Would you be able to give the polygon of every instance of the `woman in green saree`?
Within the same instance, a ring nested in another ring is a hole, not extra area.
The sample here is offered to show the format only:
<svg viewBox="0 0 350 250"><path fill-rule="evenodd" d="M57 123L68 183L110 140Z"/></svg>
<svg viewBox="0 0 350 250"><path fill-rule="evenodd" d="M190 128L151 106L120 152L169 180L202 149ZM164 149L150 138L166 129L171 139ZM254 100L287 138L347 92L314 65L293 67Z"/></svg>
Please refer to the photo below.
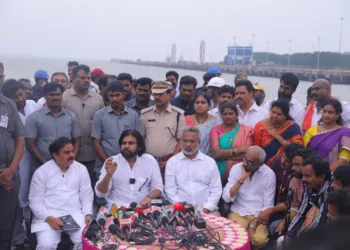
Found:
<svg viewBox="0 0 350 250"><path fill-rule="evenodd" d="M243 161L243 156L246 152L249 147L253 145L253 128L238 123L238 111L236 105L232 103L223 103L219 109L221 114L222 120L222 124L217 125L213 127L210 133L210 150L211 156L215 159L218 166L222 181L223 185L225 185L231 169L233 165Z"/></svg>

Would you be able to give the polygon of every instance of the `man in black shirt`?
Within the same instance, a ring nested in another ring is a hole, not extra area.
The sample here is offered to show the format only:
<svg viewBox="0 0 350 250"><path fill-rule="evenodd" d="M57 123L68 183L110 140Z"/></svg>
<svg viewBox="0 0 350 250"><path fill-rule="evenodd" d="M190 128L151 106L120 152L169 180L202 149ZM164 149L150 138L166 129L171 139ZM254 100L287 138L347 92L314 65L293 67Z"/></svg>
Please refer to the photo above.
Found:
<svg viewBox="0 0 350 250"><path fill-rule="evenodd" d="M176 97L170 101L171 105L175 106L185 111L184 115L187 116L187 115L191 115L195 113L194 107L194 103L193 99L195 92L197 84L197 80L194 77L190 76L183 76L180 80L180 96Z"/></svg>

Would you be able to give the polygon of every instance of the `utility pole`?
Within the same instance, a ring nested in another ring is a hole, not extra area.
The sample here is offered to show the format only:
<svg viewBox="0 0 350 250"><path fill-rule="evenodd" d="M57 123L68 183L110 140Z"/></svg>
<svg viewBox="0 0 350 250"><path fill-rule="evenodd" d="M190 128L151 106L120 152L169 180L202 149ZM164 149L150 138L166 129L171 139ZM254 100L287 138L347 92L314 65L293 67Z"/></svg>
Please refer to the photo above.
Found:
<svg viewBox="0 0 350 250"><path fill-rule="evenodd" d="M320 45L321 37L318 37L318 48L317 63L317 70L319 70L320 62Z"/></svg>

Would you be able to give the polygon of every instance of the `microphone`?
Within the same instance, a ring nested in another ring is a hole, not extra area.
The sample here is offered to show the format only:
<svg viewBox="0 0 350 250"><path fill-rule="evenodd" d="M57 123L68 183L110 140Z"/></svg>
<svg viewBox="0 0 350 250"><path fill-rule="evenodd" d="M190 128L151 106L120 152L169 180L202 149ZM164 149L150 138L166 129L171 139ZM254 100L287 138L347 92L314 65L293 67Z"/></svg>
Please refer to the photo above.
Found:
<svg viewBox="0 0 350 250"><path fill-rule="evenodd" d="M165 211L169 219L170 218L171 218L173 214L174 210L172 205L165 205L167 206L163 206L163 211Z"/></svg>
<svg viewBox="0 0 350 250"><path fill-rule="evenodd" d="M157 207L151 206L150 207L143 210L143 214L148 218L150 219L152 224L154 228L157 228L159 226L157 221L157 217L156 219L155 217L160 215L160 211L161 209Z"/></svg>
<svg viewBox="0 0 350 250"><path fill-rule="evenodd" d="M195 217L194 213L194 209L193 205L186 203L185 202L184 207L186 211L191 217Z"/></svg>
<svg viewBox="0 0 350 250"><path fill-rule="evenodd" d="M169 232L170 230L169 223L169 219L167 215L167 212L163 210L160 215L158 220L159 224L165 226L165 227Z"/></svg>
<svg viewBox="0 0 350 250"><path fill-rule="evenodd" d="M118 210L118 208L117 204L114 203L109 211L109 215L110 214L114 217L116 217L116 214Z"/></svg>
<svg viewBox="0 0 350 250"><path fill-rule="evenodd" d="M138 204L136 202L132 202L130 205L130 207L133 209L131 210L135 210Z"/></svg>
<svg viewBox="0 0 350 250"><path fill-rule="evenodd" d="M129 216L129 218L125 218L119 219L119 222L120 228L125 234L128 241L132 240L131 239L131 235L130 235L132 224L132 220Z"/></svg>
<svg viewBox="0 0 350 250"><path fill-rule="evenodd" d="M124 212L122 208L118 209L117 213L117 217L118 219L122 219L123 218L125 213Z"/></svg>
<svg viewBox="0 0 350 250"><path fill-rule="evenodd" d="M98 234L98 232L100 229L98 225L94 223L95 224L90 225L88 229L85 233L84 236L93 242L95 246L97 243L97 241L99 237Z"/></svg>
<svg viewBox="0 0 350 250"><path fill-rule="evenodd" d="M152 233L153 233L153 229L152 229L141 223L142 222L138 219L137 218L137 217L132 215L130 218L132 221L132 228L136 228L138 227L151 232Z"/></svg>
<svg viewBox="0 0 350 250"><path fill-rule="evenodd" d="M182 213L183 214L187 213L186 212L186 211L183 204L180 202L176 202L178 203L173 204L173 207L175 211L178 211Z"/></svg>
<svg viewBox="0 0 350 250"><path fill-rule="evenodd" d="M178 215L179 212L177 211L175 211L171 219L170 218L170 223L173 227L173 230L176 230L176 227L179 225L181 225L181 223L180 219Z"/></svg>

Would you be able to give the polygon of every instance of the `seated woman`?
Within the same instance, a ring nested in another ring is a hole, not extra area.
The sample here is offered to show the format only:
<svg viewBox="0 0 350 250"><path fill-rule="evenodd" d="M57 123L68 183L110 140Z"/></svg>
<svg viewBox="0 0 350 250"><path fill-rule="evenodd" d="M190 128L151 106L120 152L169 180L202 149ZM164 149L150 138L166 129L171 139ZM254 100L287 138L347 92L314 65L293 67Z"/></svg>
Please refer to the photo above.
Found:
<svg viewBox="0 0 350 250"><path fill-rule="evenodd" d="M210 153L217 163L222 180L224 186L226 184L228 176L232 166L238 163L243 161L243 156L251 145L253 145L253 130L251 127L244 125L240 125L238 122L238 111L236 105L229 102L222 104L219 108L222 119L222 124L217 125L213 127L210 133Z"/></svg>
<svg viewBox="0 0 350 250"><path fill-rule="evenodd" d="M208 95L204 92L196 92L194 99L194 104L195 114L191 115L185 117L187 126L196 126L200 130L201 134L200 151L205 154L208 154L209 150L209 134L214 125L219 124L219 119L215 116L208 113L210 106L210 99Z"/></svg>
<svg viewBox="0 0 350 250"><path fill-rule="evenodd" d="M343 127L342 112L342 105L338 100L334 99L330 99L323 103L322 108L322 117L318 125L311 127L305 134L304 138L305 146L312 149L322 158L328 161L332 172L339 166L342 165L349 164L350 156L350 129Z"/></svg>
<svg viewBox="0 0 350 250"><path fill-rule="evenodd" d="M266 153L266 157L265 162L270 167L273 160L279 155L283 154L285 147L291 143L299 143L303 144L303 139L299 125L295 123L289 114L289 105L286 101L278 100L271 104L270 117L263 120L256 124L254 131L254 145L260 146L264 149Z"/></svg>

